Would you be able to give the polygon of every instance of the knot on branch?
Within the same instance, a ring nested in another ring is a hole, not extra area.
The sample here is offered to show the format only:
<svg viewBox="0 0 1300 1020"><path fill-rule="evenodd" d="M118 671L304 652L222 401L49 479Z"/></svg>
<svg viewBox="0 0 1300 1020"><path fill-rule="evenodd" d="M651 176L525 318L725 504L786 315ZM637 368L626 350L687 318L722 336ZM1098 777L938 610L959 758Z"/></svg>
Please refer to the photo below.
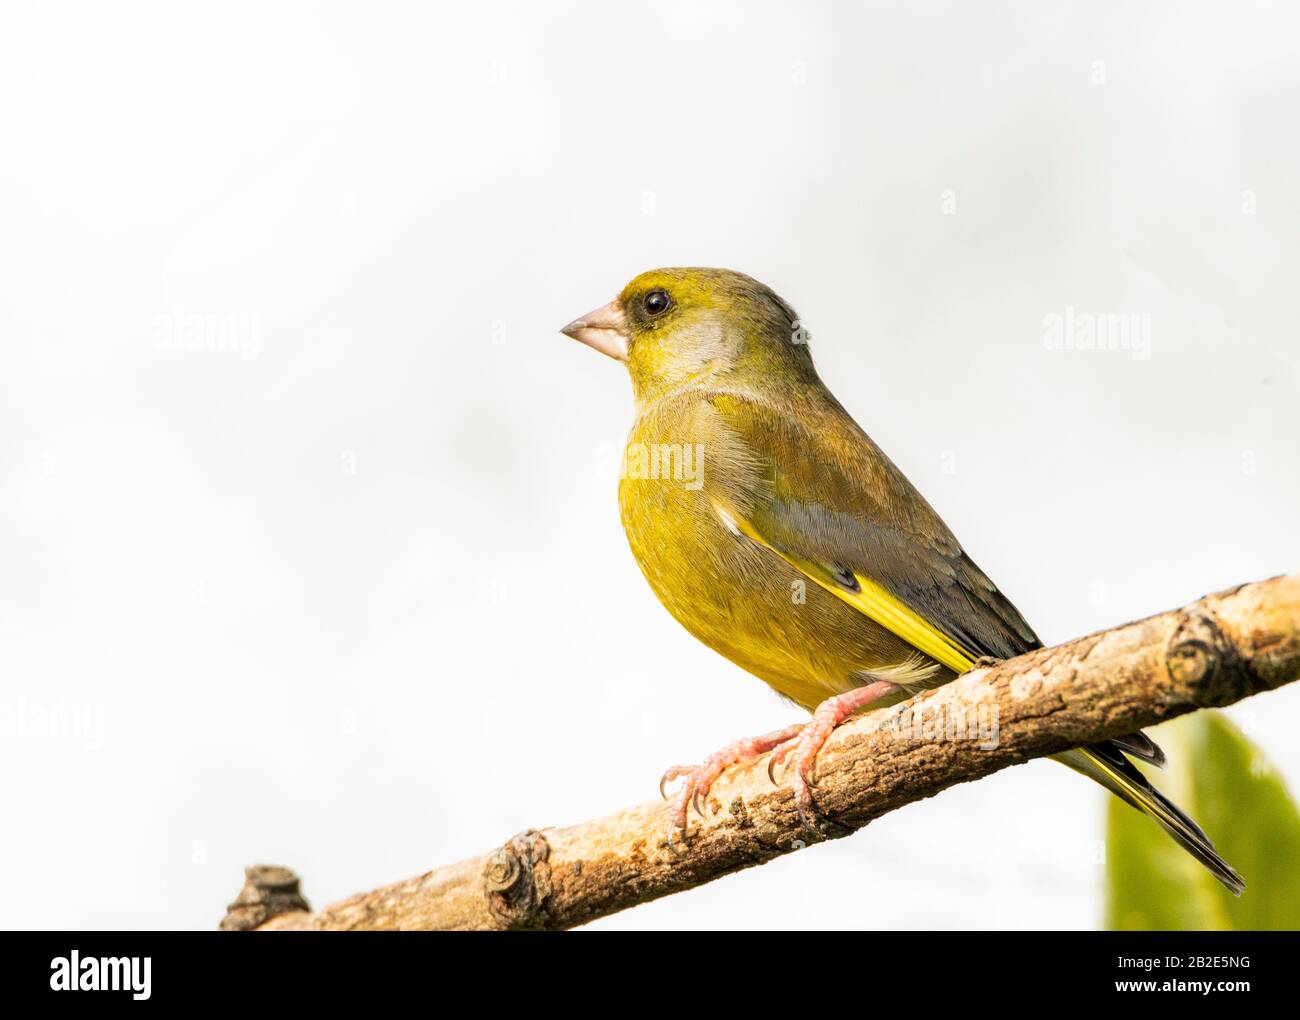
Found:
<svg viewBox="0 0 1300 1020"><path fill-rule="evenodd" d="M1183 613L1166 649L1166 667L1172 680L1188 689L1195 703L1204 706L1229 704L1251 692L1253 688L1246 665L1212 612L1201 604Z"/></svg>
<svg viewBox="0 0 1300 1020"><path fill-rule="evenodd" d="M275 916L296 911L309 911L310 907L299 890L300 878L291 869L279 866L255 865L245 869L245 883L235 901L228 906L228 911L218 928L225 931L242 931L254 929Z"/></svg>
<svg viewBox="0 0 1300 1020"><path fill-rule="evenodd" d="M513 837L489 857L483 868L483 888L490 912L512 929L539 929L548 927L545 903L551 892L551 876L548 862L550 847L544 836L536 830L528 830Z"/></svg>

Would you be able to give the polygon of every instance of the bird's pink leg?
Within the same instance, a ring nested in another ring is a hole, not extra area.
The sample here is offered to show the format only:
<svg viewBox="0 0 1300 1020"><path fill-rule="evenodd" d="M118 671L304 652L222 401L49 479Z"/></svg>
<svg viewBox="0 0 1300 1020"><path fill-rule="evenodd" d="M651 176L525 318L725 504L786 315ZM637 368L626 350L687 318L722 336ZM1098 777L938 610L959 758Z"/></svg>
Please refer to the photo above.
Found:
<svg viewBox="0 0 1300 1020"><path fill-rule="evenodd" d="M817 755L835 728L860 709L897 691L899 686L887 681L875 681L866 685L827 699L817 707L810 722L804 726L798 740L777 751L769 762L769 776L773 775L773 769L792 752L794 768L793 790L797 809L805 825L810 825L815 806L810 790L815 781Z"/></svg>
<svg viewBox="0 0 1300 1020"><path fill-rule="evenodd" d="M701 799L706 797L713 783L727 766L754 760L770 750L786 745L792 747L795 740L805 728L805 724L796 724L761 736L734 741L710 756L700 765L674 766L665 771L660 782L660 793L666 797L663 789L667 783L684 776L686 780L674 800L667 833L668 842L671 847L676 831L686 832L687 825L687 812L692 803L703 818Z"/></svg>

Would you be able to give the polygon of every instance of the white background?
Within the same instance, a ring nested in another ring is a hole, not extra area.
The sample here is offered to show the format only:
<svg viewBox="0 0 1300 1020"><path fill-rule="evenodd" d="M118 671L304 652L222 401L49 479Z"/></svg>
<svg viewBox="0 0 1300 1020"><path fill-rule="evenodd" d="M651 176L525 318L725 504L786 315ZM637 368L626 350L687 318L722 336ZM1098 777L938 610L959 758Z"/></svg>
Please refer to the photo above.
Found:
<svg viewBox="0 0 1300 1020"><path fill-rule="evenodd" d="M661 768L799 717L760 684L691 639L656 603L629 556L616 514L614 463L632 414L625 370L556 332L647 267L696 264L735 267L766 281L801 311L826 382L915 482L1049 642L1176 606L1224 586L1298 569L1297 273L1300 257L1300 19L1293 4L718 3L5 4L0 27L0 799L4 926L213 927L253 861L293 865L315 905L487 850L521 829L593 817L652 796ZM1102 793L1063 769L1035 762L887 816L858 835L600 922L599 927L1089 927L1099 923ZM1045 349L1044 316L1076 312L1150 315L1152 356ZM1229 714L1299 783L1300 686L1233 708ZM196 322L240 341L221 350L176 343Z"/></svg>

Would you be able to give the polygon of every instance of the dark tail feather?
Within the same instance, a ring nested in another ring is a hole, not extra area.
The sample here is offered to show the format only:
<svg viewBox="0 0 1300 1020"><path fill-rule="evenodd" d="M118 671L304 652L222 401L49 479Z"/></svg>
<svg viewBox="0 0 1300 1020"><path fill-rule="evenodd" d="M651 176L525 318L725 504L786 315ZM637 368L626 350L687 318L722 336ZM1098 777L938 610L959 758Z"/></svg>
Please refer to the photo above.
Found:
<svg viewBox="0 0 1300 1020"><path fill-rule="evenodd" d="M1129 750L1130 737L1108 744L1092 744L1053 757L1099 783L1137 809L1155 820L1169 835L1202 864L1234 895L1240 895L1245 887L1244 880L1216 851L1205 833L1195 822L1151 784L1133 764L1124 757L1120 749ZM1143 736L1163 761L1159 748Z"/></svg>
<svg viewBox="0 0 1300 1020"><path fill-rule="evenodd" d="M1110 743L1129 755L1163 770L1166 765L1166 757L1162 749L1145 733L1138 731L1132 734L1122 737L1113 739Z"/></svg>

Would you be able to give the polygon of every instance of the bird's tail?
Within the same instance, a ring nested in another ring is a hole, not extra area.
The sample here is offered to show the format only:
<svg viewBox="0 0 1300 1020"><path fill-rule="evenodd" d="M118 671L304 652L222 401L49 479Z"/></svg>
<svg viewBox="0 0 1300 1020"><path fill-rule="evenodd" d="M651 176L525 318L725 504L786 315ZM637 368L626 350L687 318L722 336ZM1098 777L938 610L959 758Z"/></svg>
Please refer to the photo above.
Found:
<svg viewBox="0 0 1300 1020"><path fill-rule="evenodd" d="M1053 756L1059 761L1094 780L1155 821L1177 842L1211 872L1215 878L1235 895L1240 895L1246 886L1243 879L1218 853L1202 829L1186 814L1151 784L1120 750L1121 744L1092 744Z"/></svg>

